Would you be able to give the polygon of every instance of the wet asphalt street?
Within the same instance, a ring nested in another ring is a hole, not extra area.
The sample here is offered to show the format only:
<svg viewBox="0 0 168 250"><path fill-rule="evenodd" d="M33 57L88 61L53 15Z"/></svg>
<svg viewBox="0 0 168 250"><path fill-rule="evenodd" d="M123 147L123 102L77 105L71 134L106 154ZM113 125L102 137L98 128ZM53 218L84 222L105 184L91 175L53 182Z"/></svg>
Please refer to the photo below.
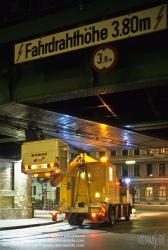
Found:
<svg viewBox="0 0 168 250"><path fill-rule="evenodd" d="M164 250L168 249L168 212L162 212L136 211L136 214L131 216L131 220L127 222L123 220L118 222L112 227L107 227L103 224L97 225L93 225L87 221L81 227L71 226L65 221L57 224L19 229L12 230L0 231L0 249L5 250L11 249L16 250L28 250L26 249L35 250L44 249L44 250L85 249L91 250L94 249L111 250L109 249L118 250L128 250L126 249L134 250L149 250L151 249Z"/></svg>

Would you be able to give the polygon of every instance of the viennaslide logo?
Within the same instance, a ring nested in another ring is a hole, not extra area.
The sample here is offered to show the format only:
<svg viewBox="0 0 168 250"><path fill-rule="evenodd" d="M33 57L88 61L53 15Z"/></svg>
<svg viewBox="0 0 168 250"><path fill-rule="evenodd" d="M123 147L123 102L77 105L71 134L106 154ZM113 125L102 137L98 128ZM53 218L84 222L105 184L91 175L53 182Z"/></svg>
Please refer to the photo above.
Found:
<svg viewBox="0 0 168 250"><path fill-rule="evenodd" d="M157 229L154 234L146 235L144 234L138 235L138 240L139 244L144 245L154 245L154 249L157 247L155 246L161 245L165 245L165 234L161 235L157 233Z"/></svg>

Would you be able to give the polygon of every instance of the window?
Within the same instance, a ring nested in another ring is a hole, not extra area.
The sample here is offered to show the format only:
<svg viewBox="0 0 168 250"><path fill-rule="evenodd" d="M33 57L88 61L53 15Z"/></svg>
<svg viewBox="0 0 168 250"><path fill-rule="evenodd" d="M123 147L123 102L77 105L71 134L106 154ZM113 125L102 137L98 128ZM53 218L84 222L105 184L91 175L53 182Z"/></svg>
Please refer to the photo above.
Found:
<svg viewBox="0 0 168 250"><path fill-rule="evenodd" d="M112 167L109 167L109 180L112 181L113 181L113 171Z"/></svg>
<svg viewBox="0 0 168 250"><path fill-rule="evenodd" d="M70 153L70 159L74 159L75 157L75 153Z"/></svg>
<svg viewBox="0 0 168 250"><path fill-rule="evenodd" d="M134 176L140 176L140 165L134 165Z"/></svg>
<svg viewBox="0 0 168 250"><path fill-rule="evenodd" d="M122 166L122 177L128 177L128 167L129 166L126 165Z"/></svg>
<svg viewBox="0 0 168 250"><path fill-rule="evenodd" d="M111 152L111 156L116 156L116 151L114 150L112 151Z"/></svg>
<svg viewBox="0 0 168 250"><path fill-rule="evenodd" d="M166 197L166 187L164 186L160 186L159 189L159 197Z"/></svg>
<svg viewBox="0 0 168 250"><path fill-rule="evenodd" d="M36 186L33 186L33 195L36 195Z"/></svg>
<svg viewBox="0 0 168 250"><path fill-rule="evenodd" d="M122 150L122 156L128 156L128 150Z"/></svg>
<svg viewBox="0 0 168 250"><path fill-rule="evenodd" d="M152 164L147 164L146 168L146 172L147 176L153 176L152 171Z"/></svg>
<svg viewBox="0 0 168 250"><path fill-rule="evenodd" d="M153 154L153 149L148 149L147 152L147 154Z"/></svg>
<svg viewBox="0 0 168 250"><path fill-rule="evenodd" d="M140 155L140 149L134 149L134 155Z"/></svg>
<svg viewBox="0 0 168 250"><path fill-rule="evenodd" d="M165 164L159 164L159 176L164 176L165 174Z"/></svg>
<svg viewBox="0 0 168 250"><path fill-rule="evenodd" d="M164 148L159 148L159 153L161 154L165 154L166 153L166 149Z"/></svg>
<svg viewBox="0 0 168 250"><path fill-rule="evenodd" d="M153 195L153 188L151 187L147 187L146 190L146 197L152 197Z"/></svg>
<svg viewBox="0 0 168 250"><path fill-rule="evenodd" d="M71 190L71 183L69 182L67 182L67 190Z"/></svg>

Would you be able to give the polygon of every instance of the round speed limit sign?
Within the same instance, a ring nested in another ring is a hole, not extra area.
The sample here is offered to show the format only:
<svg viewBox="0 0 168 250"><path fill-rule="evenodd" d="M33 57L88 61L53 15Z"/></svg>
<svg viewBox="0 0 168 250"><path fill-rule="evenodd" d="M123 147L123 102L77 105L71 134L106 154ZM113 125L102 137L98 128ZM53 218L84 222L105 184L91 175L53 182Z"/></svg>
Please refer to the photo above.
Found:
<svg viewBox="0 0 168 250"><path fill-rule="evenodd" d="M103 45L99 47L98 47L93 53L91 57L91 65L94 70L100 73L104 73L110 71L116 64L118 59L118 55L117 51L113 46L109 45Z"/></svg>

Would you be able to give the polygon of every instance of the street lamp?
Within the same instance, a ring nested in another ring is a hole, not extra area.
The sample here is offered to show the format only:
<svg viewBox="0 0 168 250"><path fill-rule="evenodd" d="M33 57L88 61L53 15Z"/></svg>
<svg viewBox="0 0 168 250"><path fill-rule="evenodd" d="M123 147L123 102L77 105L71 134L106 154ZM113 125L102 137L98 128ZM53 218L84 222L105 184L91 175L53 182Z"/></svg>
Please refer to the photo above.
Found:
<svg viewBox="0 0 168 250"><path fill-rule="evenodd" d="M128 164L134 164L136 162L133 160L129 160L124 163Z"/></svg>

